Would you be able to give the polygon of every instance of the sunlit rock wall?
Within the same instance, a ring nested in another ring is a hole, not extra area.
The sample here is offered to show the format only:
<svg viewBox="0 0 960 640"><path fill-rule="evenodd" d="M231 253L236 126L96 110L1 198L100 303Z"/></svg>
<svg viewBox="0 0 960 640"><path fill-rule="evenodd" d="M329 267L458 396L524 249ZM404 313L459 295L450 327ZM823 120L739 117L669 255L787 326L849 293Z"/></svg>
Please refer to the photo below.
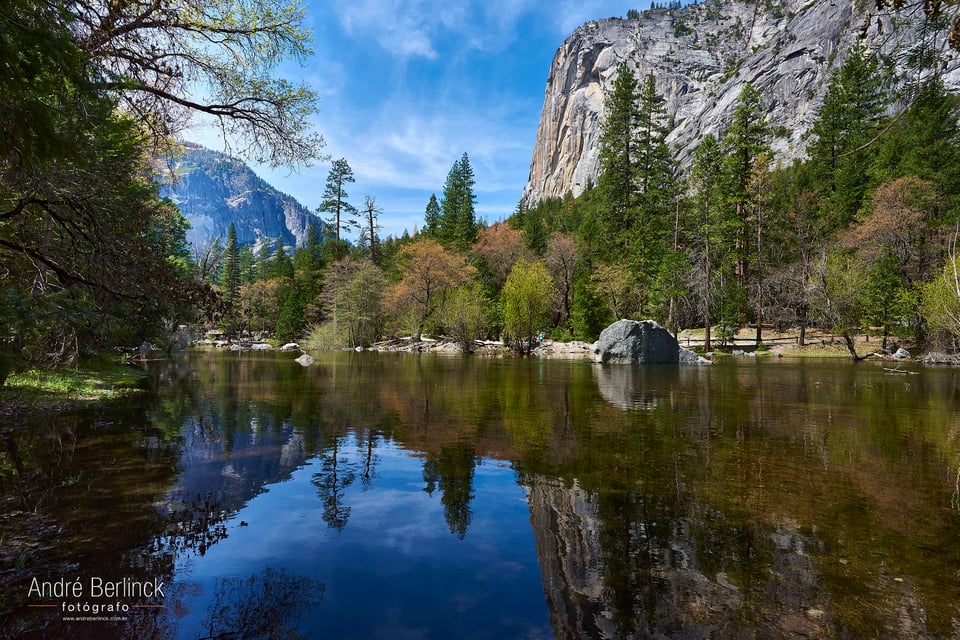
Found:
<svg viewBox="0 0 960 640"><path fill-rule="evenodd" d="M772 0L763 3L711 0L674 10L663 9L643 12L640 19L607 19L587 23L576 30L559 48L551 65L524 201L531 205L546 197L561 197L569 190L576 196L596 181L605 92L609 90L618 64L625 60L641 79L652 72L667 113L675 126L668 139L683 162L688 162L699 139L708 132L721 136L744 83L753 83L768 104L768 122L779 134L772 146L780 161L803 156L811 124L821 103L831 70L841 64L869 16L867 43L882 53L885 62L894 72L893 89L917 78L908 72L906 61L916 43L924 12L918 10L897 38L890 37L892 29L890 17L870 15L876 3L838 0ZM960 62L950 53L942 75L948 87L960 88ZM932 45L945 50L943 32Z"/></svg>

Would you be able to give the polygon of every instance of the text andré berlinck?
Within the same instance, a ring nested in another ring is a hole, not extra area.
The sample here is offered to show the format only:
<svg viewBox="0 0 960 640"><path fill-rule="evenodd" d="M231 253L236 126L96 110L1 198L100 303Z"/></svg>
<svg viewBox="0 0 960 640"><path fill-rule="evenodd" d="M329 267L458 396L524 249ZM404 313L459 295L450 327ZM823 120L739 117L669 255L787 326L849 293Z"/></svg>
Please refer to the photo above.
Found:
<svg viewBox="0 0 960 640"><path fill-rule="evenodd" d="M63 578L52 581L39 581L35 576L32 580L28 593L28 597L46 598L145 598L164 597L163 589L164 585L163 581L157 578L145 581L126 577L121 580L106 580L95 576L89 578L87 583L88 589L85 593L84 584L80 579L70 580Z"/></svg>

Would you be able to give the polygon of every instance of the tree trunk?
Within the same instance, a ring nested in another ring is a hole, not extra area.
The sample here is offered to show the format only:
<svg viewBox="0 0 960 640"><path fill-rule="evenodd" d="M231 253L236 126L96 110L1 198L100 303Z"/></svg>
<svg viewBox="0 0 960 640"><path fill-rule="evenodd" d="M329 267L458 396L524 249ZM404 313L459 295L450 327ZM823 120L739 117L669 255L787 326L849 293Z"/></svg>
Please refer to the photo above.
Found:
<svg viewBox="0 0 960 640"><path fill-rule="evenodd" d="M843 337L849 353L855 362L859 362L868 358L880 355L874 352L873 352L862 355L863 356L857 354L852 338L847 330L843 330Z"/></svg>

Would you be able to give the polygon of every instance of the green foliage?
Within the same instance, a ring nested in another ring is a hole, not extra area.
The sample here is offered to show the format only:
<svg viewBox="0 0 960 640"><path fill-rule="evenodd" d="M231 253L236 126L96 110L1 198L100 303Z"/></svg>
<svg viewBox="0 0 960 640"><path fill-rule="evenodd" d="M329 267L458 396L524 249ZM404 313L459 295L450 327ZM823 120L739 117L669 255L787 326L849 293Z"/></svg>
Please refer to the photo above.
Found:
<svg viewBox="0 0 960 640"><path fill-rule="evenodd" d="M439 204L440 212L439 224L437 225L435 237L447 246L453 246L465 252L476 240L478 228L475 213L476 197L473 190L475 184L474 173L467 154L465 153L451 168L443 188L442 198Z"/></svg>
<svg viewBox="0 0 960 640"><path fill-rule="evenodd" d="M312 334L312 339L326 341L330 346L347 347L368 346L381 337L385 320L383 297L387 284L386 275L368 258L342 260L333 264L324 276L323 305L326 319L322 329Z"/></svg>
<svg viewBox="0 0 960 640"><path fill-rule="evenodd" d="M435 194L431 194L430 198L425 209L423 233L428 237L437 238L440 232L441 220L441 213L440 206Z"/></svg>
<svg viewBox="0 0 960 640"><path fill-rule="evenodd" d="M638 83L631 68L624 62L618 66L612 90L605 100L605 115L600 142L600 175L598 181L598 188L603 206L595 212L596 217L591 220L591 245L597 248L599 257L627 249L635 202L634 150L637 115Z"/></svg>
<svg viewBox="0 0 960 640"><path fill-rule="evenodd" d="M357 212L356 208L348 202L349 195L346 190L346 185L355 181L352 169L344 157L334 161L328 174L325 190L322 196L323 200L317 210L318 212L331 214L325 221L333 230L337 241L341 240L341 234L346 233L359 225L354 217Z"/></svg>
<svg viewBox="0 0 960 640"><path fill-rule="evenodd" d="M531 251L538 255L543 255L546 251L549 232L547 225L540 208L536 208L528 211L524 214L522 226L524 242L526 247Z"/></svg>
<svg viewBox="0 0 960 640"><path fill-rule="evenodd" d="M515 264L504 286L503 293L504 317L504 328L506 336L516 350L522 353L529 353L532 348L535 336L547 327L553 294L551 277L545 265L541 262L529 262L522 260Z"/></svg>
<svg viewBox="0 0 960 640"><path fill-rule="evenodd" d="M276 323L274 334L275 339L279 342L284 343L298 340L305 334L307 322L304 312L305 304L300 287L291 282L282 296L283 300Z"/></svg>
<svg viewBox="0 0 960 640"><path fill-rule="evenodd" d="M309 119L318 103L315 91L272 74L283 61L303 61L310 53L310 33L301 26L306 11L303 5L285 0L264 0L254 3L225 0L179 0L175 4L155 2L40 3L57 7L55 23L63 25L94 67L89 75L101 94L113 94L125 112L135 114L149 133L153 147L166 147L186 125L184 110L206 117L247 156L260 163L298 166L322 157L323 138L311 131Z"/></svg>
<svg viewBox="0 0 960 640"><path fill-rule="evenodd" d="M440 319L450 335L457 340L466 354L473 351L474 341L482 336L490 327L492 316L491 310L494 306L484 293L483 288L478 284L459 286L450 291L446 297Z"/></svg>
<svg viewBox="0 0 960 640"><path fill-rule="evenodd" d="M824 191L824 216L832 229L841 229L848 225L864 202L870 182L870 159L877 153L867 144L877 135L886 103L879 66L875 56L869 53L861 43L852 48L844 65L831 73L830 84L824 97L824 101L811 131L813 138L808 150L817 182Z"/></svg>
<svg viewBox="0 0 960 640"><path fill-rule="evenodd" d="M172 324L192 320L192 310L206 299L207 290L192 282L192 270L187 263L184 219L168 201L160 200L155 185L147 179L142 153L144 143L136 123L116 111L112 100L95 94L79 70L59 68L63 60L81 56L65 37L56 41L73 53L55 52L31 61L35 72L44 76L40 88L64 84L62 89L42 98L57 104L57 117L47 123L54 129L34 133L51 136L45 151L29 144L0 157L0 261L5 266L1 285L6 303L14 302L31 320L28 332L17 319L0 326L0 348L17 350L15 354L3 356L5 367L76 362L81 355L120 344L133 345L162 335ZM16 35L19 24L3 36Z"/></svg>
<svg viewBox="0 0 960 640"><path fill-rule="evenodd" d="M923 286L921 314L926 320L933 347L955 352L960 345L960 260L952 251L938 277Z"/></svg>
<svg viewBox="0 0 960 640"><path fill-rule="evenodd" d="M571 321L574 337L579 340L590 342L595 341L603 329L615 320L609 307L595 290L587 273L581 273L575 281L573 301L571 311Z"/></svg>
<svg viewBox="0 0 960 640"><path fill-rule="evenodd" d="M874 182L878 184L899 177L912 176L931 181L945 197L944 210L946 221L960 220L960 127L960 99L954 94L947 94L940 81L931 81L922 88L906 112L892 123L877 148L872 168Z"/></svg>

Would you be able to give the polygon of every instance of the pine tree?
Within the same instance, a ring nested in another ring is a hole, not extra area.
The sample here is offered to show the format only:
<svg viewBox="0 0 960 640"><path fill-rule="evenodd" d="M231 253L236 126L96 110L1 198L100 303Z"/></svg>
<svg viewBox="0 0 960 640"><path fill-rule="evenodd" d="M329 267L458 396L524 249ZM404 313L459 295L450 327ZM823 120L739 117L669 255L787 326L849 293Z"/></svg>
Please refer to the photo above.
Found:
<svg viewBox="0 0 960 640"><path fill-rule="evenodd" d="M345 188L345 184L355 182L353 172L345 158L340 158L334 162L329 172L322 202L317 211L331 214L327 221L335 233L337 241L341 240L341 233L348 232L359 224L352 216L356 214L356 208L347 201L349 196Z"/></svg>
<svg viewBox="0 0 960 640"><path fill-rule="evenodd" d="M716 232L717 212L719 208L723 157L719 143L713 134L708 134L696 149L691 174L691 181L694 192L695 204L702 250L703 280L702 309L705 333L704 348L708 353L711 349L712 297L713 263L715 254L713 239Z"/></svg>
<svg viewBox="0 0 960 640"><path fill-rule="evenodd" d="M841 229L848 225L862 205L870 183L870 160L876 152L867 144L876 137L886 102L886 98L876 57L868 52L865 45L857 43L851 50L846 62L831 74L830 83L812 130L813 139L807 151L817 184L824 192L824 215L832 229Z"/></svg>
<svg viewBox="0 0 960 640"><path fill-rule="evenodd" d="M239 248L235 226L232 222L228 228L227 241L224 253L222 272L220 281L224 300L227 305L224 328L228 334L234 334L239 314L240 262Z"/></svg>
<svg viewBox="0 0 960 640"><path fill-rule="evenodd" d="M636 133L634 143L634 177L637 207L634 259L639 273L648 281L654 278L668 250L669 223L672 219L678 192L676 176L677 170L675 161L666 142L667 130L665 125L666 115L662 98L657 94L654 77L651 73L646 79L640 93L640 102L636 120Z"/></svg>
<svg viewBox="0 0 960 640"><path fill-rule="evenodd" d="M441 209L435 194L431 194L430 198L426 206L424 218L424 226L423 233L428 237L437 238L441 224Z"/></svg>
<svg viewBox="0 0 960 640"><path fill-rule="evenodd" d="M635 199L634 140L638 115L636 103L638 98L638 85L633 72L626 63L620 63L611 93L605 99L605 117L600 142L600 173L598 181L602 205L597 211L598 218L595 222L596 240L600 242L601 254L609 254L617 248L626 249L629 243L628 232L633 226Z"/></svg>
<svg viewBox="0 0 960 640"><path fill-rule="evenodd" d="M724 204L723 229L725 240L733 249L735 278L741 287L746 287L749 279L751 240L749 215L753 207L753 197L749 189L757 157L770 152L768 142L770 131L765 121L766 109L761 94L748 83L741 92L734 110L732 120L721 142L721 147L725 155L723 177Z"/></svg>
<svg viewBox="0 0 960 640"><path fill-rule="evenodd" d="M294 274L293 264L285 249L282 238L277 240L276 248L272 264L272 277L279 278L292 278Z"/></svg>
<svg viewBox="0 0 960 640"><path fill-rule="evenodd" d="M455 246L462 250L466 250L476 241L477 227L475 212L476 197L473 191L475 182L474 175L467 153L464 153L460 160L454 163L444 185L442 199L439 204L440 208L440 216L437 237L443 244Z"/></svg>
<svg viewBox="0 0 960 640"><path fill-rule="evenodd" d="M241 284L240 261L240 248L238 243L236 229L234 223L231 223L228 229L223 265L223 274L221 277L221 285L224 297L228 304L233 305L237 303L240 284Z"/></svg>

